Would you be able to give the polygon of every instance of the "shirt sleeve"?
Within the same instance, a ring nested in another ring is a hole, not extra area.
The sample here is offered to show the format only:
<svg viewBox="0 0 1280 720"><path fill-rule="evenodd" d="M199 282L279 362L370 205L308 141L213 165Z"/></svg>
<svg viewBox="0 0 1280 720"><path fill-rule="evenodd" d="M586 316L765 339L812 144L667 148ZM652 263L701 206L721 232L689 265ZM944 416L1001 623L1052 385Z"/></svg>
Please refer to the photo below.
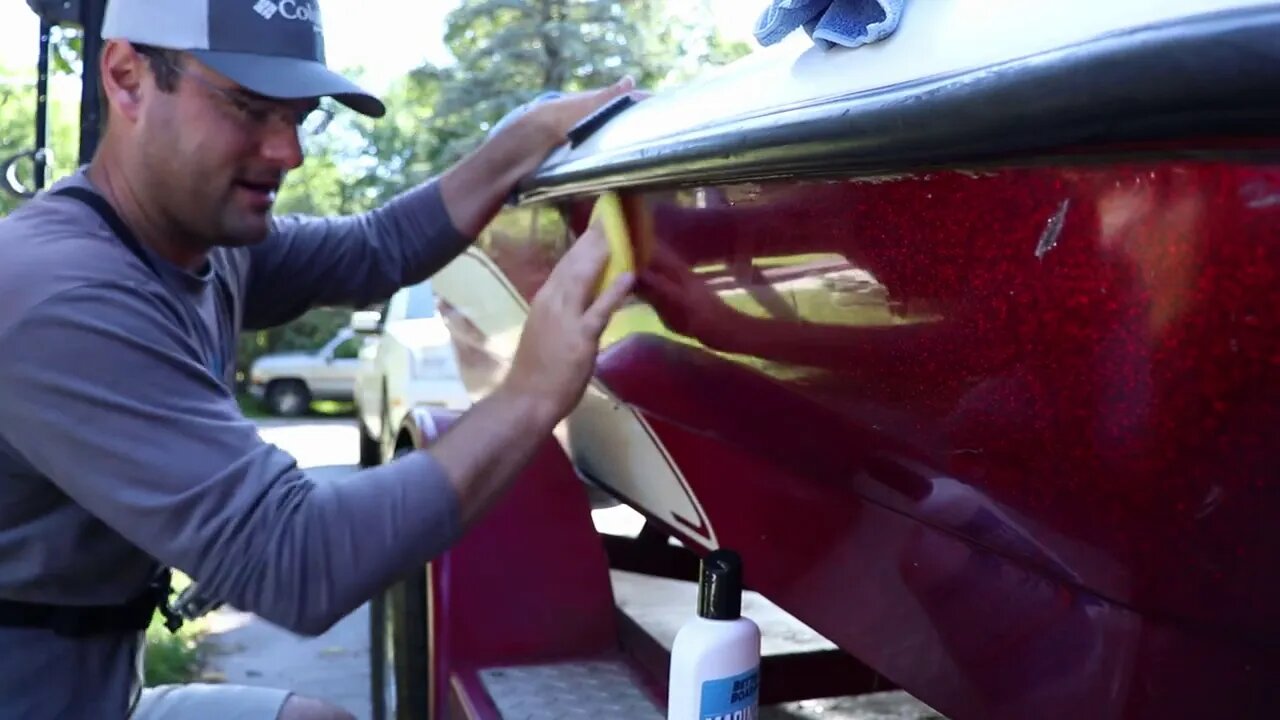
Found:
<svg viewBox="0 0 1280 720"><path fill-rule="evenodd" d="M357 215L333 217L285 216L275 219L269 239L250 249L243 326L252 330L276 326L293 319L315 305L362 306L390 297L396 290L428 278L466 249L471 239L461 234L450 220L437 181L433 180L399 195L377 209Z"/></svg>
<svg viewBox="0 0 1280 720"><path fill-rule="evenodd" d="M322 632L383 588L444 550L457 534L458 499L441 466L426 452L411 453L394 462L327 482L308 476L290 455L261 439L254 425L243 418L232 395L198 362L195 347L179 330L169 298L130 286L94 285L67 290L43 302L1 338L0 369L0 436L76 503L159 562L183 570L201 584L202 592L304 635Z"/></svg>

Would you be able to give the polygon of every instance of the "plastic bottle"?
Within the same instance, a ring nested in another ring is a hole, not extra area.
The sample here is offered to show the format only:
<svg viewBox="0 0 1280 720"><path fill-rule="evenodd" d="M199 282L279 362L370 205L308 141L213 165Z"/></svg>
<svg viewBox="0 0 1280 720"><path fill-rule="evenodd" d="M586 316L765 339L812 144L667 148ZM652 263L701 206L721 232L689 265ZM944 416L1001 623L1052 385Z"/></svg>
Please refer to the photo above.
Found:
<svg viewBox="0 0 1280 720"><path fill-rule="evenodd" d="M751 620L741 616L742 568L740 557L730 550L717 550L708 554L701 563L697 615L680 628L673 644L670 666L667 720L756 720L758 713L759 681L761 637L759 627Z"/></svg>

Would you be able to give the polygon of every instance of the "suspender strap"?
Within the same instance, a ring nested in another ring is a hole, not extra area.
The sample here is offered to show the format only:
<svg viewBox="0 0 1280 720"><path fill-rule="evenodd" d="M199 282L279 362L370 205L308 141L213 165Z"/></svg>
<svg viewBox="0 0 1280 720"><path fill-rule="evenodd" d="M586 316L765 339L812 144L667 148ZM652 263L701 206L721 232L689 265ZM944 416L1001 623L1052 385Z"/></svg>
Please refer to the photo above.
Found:
<svg viewBox="0 0 1280 720"><path fill-rule="evenodd" d="M163 569L144 593L120 605L81 606L30 602L0 599L0 626L43 628L65 636L84 637L100 634L141 631L148 628L155 612L160 611L170 629L176 631L183 621L168 602L171 589L171 570ZM72 186L58 189L53 194L71 197L84 203L96 212L125 246L163 282L163 277L134 235L106 200L97 194L82 188ZM230 309L229 289L219 278L215 278Z"/></svg>
<svg viewBox="0 0 1280 720"><path fill-rule="evenodd" d="M152 271L163 282L163 277L151 258L144 250L134 234L123 221L113 207L99 194L78 186L67 186L52 192L52 194L74 198L90 207L109 227L125 247ZM215 276L214 280L229 313L234 306L230 289L221 276Z"/></svg>
<svg viewBox="0 0 1280 720"><path fill-rule="evenodd" d="M53 192L53 194L71 197L78 200L87 205L96 212L123 244L156 275L161 275L149 256L145 253L136 237L106 200L98 194L81 187L73 186L67 186Z"/></svg>
<svg viewBox="0 0 1280 720"><path fill-rule="evenodd" d="M86 637L99 634L144 631L149 625L156 610L165 606L170 586L170 573L166 569L144 593L125 603L118 605L78 606L37 603L0 599L0 626L42 628L69 637Z"/></svg>

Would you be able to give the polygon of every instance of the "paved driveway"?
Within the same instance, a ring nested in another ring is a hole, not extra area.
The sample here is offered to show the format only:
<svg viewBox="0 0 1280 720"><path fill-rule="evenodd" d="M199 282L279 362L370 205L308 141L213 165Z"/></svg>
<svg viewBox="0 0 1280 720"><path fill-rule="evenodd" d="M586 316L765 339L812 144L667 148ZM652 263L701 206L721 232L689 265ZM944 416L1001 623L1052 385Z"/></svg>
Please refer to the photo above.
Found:
<svg viewBox="0 0 1280 720"><path fill-rule="evenodd" d="M363 606L317 638L304 638L280 629L250 614L224 609L210 618L213 631L209 672L225 682L290 688L300 693L329 701L348 709L361 720L371 718L369 699L368 608ZM295 456L301 465L320 476L353 472L358 461L357 435L352 422L347 420L304 420L291 422L267 421L259 424L262 437Z"/></svg>

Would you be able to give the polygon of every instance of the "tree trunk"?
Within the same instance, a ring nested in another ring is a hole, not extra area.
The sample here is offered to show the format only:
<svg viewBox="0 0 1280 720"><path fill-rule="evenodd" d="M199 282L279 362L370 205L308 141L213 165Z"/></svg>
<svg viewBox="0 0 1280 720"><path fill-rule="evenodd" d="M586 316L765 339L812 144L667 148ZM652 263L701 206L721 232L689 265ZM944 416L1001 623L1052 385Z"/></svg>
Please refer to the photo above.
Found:
<svg viewBox="0 0 1280 720"><path fill-rule="evenodd" d="M554 32L548 30L548 25L553 22L558 23L563 22L565 14L563 0L540 0L541 17L539 33L545 59L543 85L543 91L550 90L560 91L565 88L567 72L561 47L558 29Z"/></svg>

